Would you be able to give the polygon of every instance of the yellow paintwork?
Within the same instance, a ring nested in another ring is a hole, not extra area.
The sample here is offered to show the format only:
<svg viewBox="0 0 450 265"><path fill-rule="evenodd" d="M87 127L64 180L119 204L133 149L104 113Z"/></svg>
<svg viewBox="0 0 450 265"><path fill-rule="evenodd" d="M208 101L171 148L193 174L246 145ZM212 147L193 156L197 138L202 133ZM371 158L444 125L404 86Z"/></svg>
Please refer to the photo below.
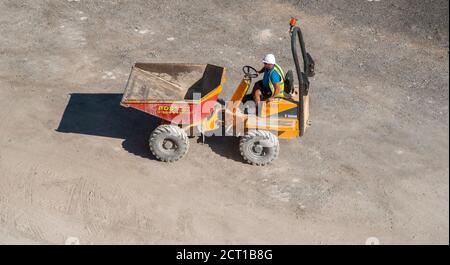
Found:
<svg viewBox="0 0 450 265"><path fill-rule="evenodd" d="M268 130L273 132L281 139L294 139L298 137L299 133L299 123L297 118L285 118L269 117L275 114L294 108L298 108L296 104L285 99L275 99L268 103L263 103L261 114L261 116L250 115L242 113L239 108L239 105L249 89L249 80L243 79L236 89L231 99L227 104L223 113L224 115L225 127L232 126L233 131L233 135L244 135L246 129L255 129ZM220 108L215 108L213 114L201 121L202 130L205 132L215 130L218 128L219 112ZM309 114L309 98L305 98L305 114ZM214 96L217 92L221 91L221 86L201 100ZM197 123L187 127L187 128L196 126L200 123ZM303 122L307 123L308 119L306 118ZM308 118L309 115L304 115Z"/></svg>
<svg viewBox="0 0 450 265"><path fill-rule="evenodd" d="M220 108L215 108L211 116L202 120L202 131L211 131L217 129L219 125L218 126L219 114Z"/></svg>
<svg viewBox="0 0 450 265"><path fill-rule="evenodd" d="M262 106L261 117L268 117L273 115L290 109L297 108L296 104L287 100L278 98L275 98L275 99L269 102L264 103Z"/></svg>
<svg viewBox="0 0 450 265"><path fill-rule="evenodd" d="M286 131L279 131L278 134L278 138L283 139L294 139L298 137L299 133L299 131L297 130L290 130Z"/></svg>
<svg viewBox="0 0 450 265"><path fill-rule="evenodd" d="M248 90L249 86L249 81L245 79L242 79L242 80L235 91L230 101L237 104L238 105L242 100L246 94Z"/></svg>
<svg viewBox="0 0 450 265"><path fill-rule="evenodd" d="M254 116L249 116L246 121L245 128L250 129L259 129L268 130L278 134L279 138L286 139L290 139L297 138L299 131L298 120L295 118L265 118Z"/></svg>

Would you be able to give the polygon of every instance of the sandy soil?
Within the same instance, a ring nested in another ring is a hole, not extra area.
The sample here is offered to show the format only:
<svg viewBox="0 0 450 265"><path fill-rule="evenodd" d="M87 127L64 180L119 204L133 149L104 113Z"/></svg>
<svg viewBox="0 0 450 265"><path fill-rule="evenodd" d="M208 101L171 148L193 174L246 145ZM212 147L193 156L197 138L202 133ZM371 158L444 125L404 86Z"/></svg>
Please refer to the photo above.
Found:
<svg viewBox="0 0 450 265"><path fill-rule="evenodd" d="M81 244L227 243L364 244L369 237L375 237L383 244L449 244L449 217L448 1L391 0L237 1L75 1L0 1L0 243L64 244L69 237L77 237ZM145 114L121 108L119 103L131 66L136 62L165 62L210 63L228 67L228 82L221 97L228 99L241 78L241 67L246 64L260 67L264 53L273 52L284 69L293 69L287 30L290 16L299 18L308 46L316 61L317 74L311 81L311 112L312 126L300 141L281 141L281 155L273 166L261 168L244 164L238 152L238 141L233 138L210 138L203 145L192 139L190 151L184 159L174 164L159 163L149 154L147 139L155 120Z"/></svg>

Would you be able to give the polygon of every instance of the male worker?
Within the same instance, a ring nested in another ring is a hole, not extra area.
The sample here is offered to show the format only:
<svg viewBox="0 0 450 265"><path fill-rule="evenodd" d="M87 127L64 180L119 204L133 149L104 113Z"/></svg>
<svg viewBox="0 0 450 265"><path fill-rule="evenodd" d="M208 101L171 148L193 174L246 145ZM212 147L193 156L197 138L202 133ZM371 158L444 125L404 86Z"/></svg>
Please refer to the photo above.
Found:
<svg viewBox="0 0 450 265"><path fill-rule="evenodd" d="M283 71L280 66L276 62L274 54L268 54L263 58L264 67L257 73L264 73L263 79L255 83L252 93L256 106L259 106L260 101L263 100L269 101L275 98L282 97L284 96L284 75Z"/></svg>

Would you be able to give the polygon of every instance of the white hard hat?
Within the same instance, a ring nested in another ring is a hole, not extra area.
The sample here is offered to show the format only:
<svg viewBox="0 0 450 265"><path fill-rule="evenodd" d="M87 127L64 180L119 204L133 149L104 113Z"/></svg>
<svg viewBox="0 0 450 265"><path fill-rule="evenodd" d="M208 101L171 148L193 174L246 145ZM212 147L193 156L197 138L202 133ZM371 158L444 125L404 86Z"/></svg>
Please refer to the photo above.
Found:
<svg viewBox="0 0 450 265"><path fill-rule="evenodd" d="M272 54L268 54L264 57L263 62L263 63L272 64L276 64L275 56Z"/></svg>

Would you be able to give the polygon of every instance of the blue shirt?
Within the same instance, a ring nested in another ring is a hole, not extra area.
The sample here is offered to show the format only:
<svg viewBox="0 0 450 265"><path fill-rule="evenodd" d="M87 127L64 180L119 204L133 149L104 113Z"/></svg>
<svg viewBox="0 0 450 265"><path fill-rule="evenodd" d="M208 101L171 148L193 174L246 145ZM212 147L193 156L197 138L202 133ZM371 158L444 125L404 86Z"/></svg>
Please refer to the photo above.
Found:
<svg viewBox="0 0 450 265"><path fill-rule="evenodd" d="M265 69L263 78L262 83L263 87L261 88L263 93L268 94L270 93L271 95L271 92L269 84L269 74L270 76L270 79L273 85L274 84L281 82L281 77L277 72L276 70L272 69L270 70L266 69ZM271 75L270 73L272 71Z"/></svg>

